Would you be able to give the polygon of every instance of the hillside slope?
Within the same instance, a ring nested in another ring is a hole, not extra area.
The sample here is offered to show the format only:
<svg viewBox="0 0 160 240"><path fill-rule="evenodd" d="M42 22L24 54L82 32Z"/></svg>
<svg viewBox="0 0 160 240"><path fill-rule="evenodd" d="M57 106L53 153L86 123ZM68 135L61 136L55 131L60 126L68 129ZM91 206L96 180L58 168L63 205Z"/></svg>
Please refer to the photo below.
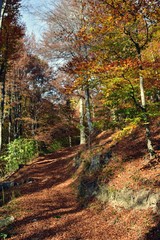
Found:
<svg viewBox="0 0 160 240"><path fill-rule="evenodd" d="M160 190L160 165L159 158L150 161L147 157L142 131L139 129L135 129L122 139L116 137L115 133L108 132L104 132L98 135L94 140L91 150L88 150L83 147L75 147L66 149L38 158L31 165L25 166L8 179L17 183L17 186L12 187L10 190L12 200L7 204L0 208L0 214L2 219L9 215L13 215L15 219L11 225L0 231L8 234L8 239L13 240L52 240L50 239L59 240L107 240L156 240L160 239L160 224L158 211L160 210L160 204L159 200L153 201L154 205L148 204L147 200L141 194L142 202L138 205L125 205L120 192L123 196L131 190L130 194L138 194L141 190L148 191L147 199L150 199L150 195L155 199L155 194L159 194ZM92 159L104 160L104 156L107 156L107 161L103 162L102 166L96 168L90 169ZM158 150L158 133L156 129L154 142ZM92 183L97 183L95 190ZM99 159L94 157L99 155Z"/></svg>

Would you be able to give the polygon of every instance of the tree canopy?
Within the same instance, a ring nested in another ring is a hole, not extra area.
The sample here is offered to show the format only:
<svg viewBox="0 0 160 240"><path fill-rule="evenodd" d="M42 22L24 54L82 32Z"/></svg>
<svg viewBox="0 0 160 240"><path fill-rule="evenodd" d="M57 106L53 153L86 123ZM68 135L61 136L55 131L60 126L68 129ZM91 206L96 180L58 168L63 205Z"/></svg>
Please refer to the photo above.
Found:
<svg viewBox="0 0 160 240"><path fill-rule="evenodd" d="M105 0L98 1L79 0L62 0L56 3L51 2L49 10L41 15L46 27L38 44L33 36L26 36L26 30L20 19L20 12L21 0L1 1L0 62L1 105L0 112L0 145L2 150L5 145L20 137L31 138L49 143L55 141L60 141L67 145L82 143L91 145L93 133L108 129L121 129L127 126L134 127L140 123L146 130L147 148L151 156L155 155L150 128L150 121L159 115L160 97L159 72L159 38L160 34L159 23L159 1L150 1L146 0L140 1Z"/></svg>

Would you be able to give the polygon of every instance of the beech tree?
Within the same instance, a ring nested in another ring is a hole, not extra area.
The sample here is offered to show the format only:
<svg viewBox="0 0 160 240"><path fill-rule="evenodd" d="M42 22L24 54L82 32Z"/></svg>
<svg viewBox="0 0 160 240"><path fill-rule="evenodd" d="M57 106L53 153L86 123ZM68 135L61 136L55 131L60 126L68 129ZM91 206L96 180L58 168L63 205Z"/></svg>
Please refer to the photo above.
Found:
<svg viewBox="0 0 160 240"><path fill-rule="evenodd" d="M2 28L0 34L1 35L0 40L0 49L1 53L0 62L0 73L1 97L0 118L0 149L2 148L2 144L3 140L2 135L3 128L4 114L4 109L5 89L6 74L9 67L9 60L11 60L18 47L18 41L24 34L23 27L18 23L19 13L20 2L19 0L9 1L3 1L3 7L1 13L1 19L3 19L3 23Z"/></svg>
<svg viewBox="0 0 160 240"><path fill-rule="evenodd" d="M85 33L87 38L91 39L90 44L91 46L89 54L92 56L92 60L87 67L87 70L95 83L102 84L102 89L106 91L106 97L110 96L114 97L110 103L111 108L109 113L113 114L113 120L115 117L114 109L113 107L117 105L116 111L119 112L120 102L122 107L128 104L134 103L135 107L135 116L138 112L145 126L146 130L147 147L151 157L154 156L154 150L151 142L149 126L148 109L146 102L146 98L144 90L144 81L145 71L149 71L143 57L144 50L148 48L149 42L152 42L158 29L158 1L111 1L105 1L98 1L94 3L90 17L91 26ZM139 95L138 93L138 77L139 79ZM154 61L151 68L155 65ZM140 96L141 104L139 101L139 96ZM107 103L107 99L103 102Z"/></svg>
<svg viewBox="0 0 160 240"><path fill-rule="evenodd" d="M158 90L150 86L148 82L152 82L154 86L158 84L157 56L154 54L152 60L148 57L151 47L150 43L158 39L158 1L127 1L115 0L93 1L83 1L74 0L69 3L63 0L51 11L45 15L47 28L42 38L40 48L40 52L47 60L51 61L55 69L58 73L63 71L65 75L59 74L63 78L63 82L59 84L59 88L66 88L69 94L63 95L61 102L65 99L66 104L71 101L75 93L80 100L79 109L80 143L84 143L86 134L90 143L90 137L93 130L93 125L103 129L103 127L116 126L123 128L129 123L134 126L140 123L145 127L147 143L147 147L151 157L155 155L151 140L149 124L150 117L155 110L159 105L152 100L154 92L158 96ZM93 122L93 114L95 119L101 119L103 126L98 122ZM57 74L57 83L60 79Z"/></svg>
<svg viewBox="0 0 160 240"><path fill-rule="evenodd" d="M20 57L12 62L12 66L6 77L6 113L6 118L8 115L8 119L9 129L10 129L9 134L10 138L14 139L20 136L24 136L30 132L30 135L34 136L37 129L40 124L40 119L41 111L43 107L43 98L47 96L53 88L51 85L52 75L51 69L46 62L42 61L38 57L27 52L26 45L25 47L24 42L22 39L21 47L17 53Z"/></svg>
<svg viewBox="0 0 160 240"><path fill-rule="evenodd" d="M75 79L74 84L75 88L71 82L73 89L78 89L81 91L80 96L83 96L80 100L80 134L81 138L80 142L84 143L84 135L85 137L84 128L84 119L82 109L83 101L85 100L85 111L87 122L89 139L93 128L91 117L90 91L89 81L87 72L84 68L82 76L82 71L78 72L81 65L83 66L89 61L88 57L88 53L89 47L85 38L85 30L87 26L88 16L90 6L88 2L84 1L76 1L74 0L69 3L65 0L63 0L56 7L53 11L47 13L46 20L48 28L47 29L43 36L40 49L41 54L58 65L63 66L63 70ZM83 80L79 81L80 77ZM59 69L62 70L62 68Z"/></svg>

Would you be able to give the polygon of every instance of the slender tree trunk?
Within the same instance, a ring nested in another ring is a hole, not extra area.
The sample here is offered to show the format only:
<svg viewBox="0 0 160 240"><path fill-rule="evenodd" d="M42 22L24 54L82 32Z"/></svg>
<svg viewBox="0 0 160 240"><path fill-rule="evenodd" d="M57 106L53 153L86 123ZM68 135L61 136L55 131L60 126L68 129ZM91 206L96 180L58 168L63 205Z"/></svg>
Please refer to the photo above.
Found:
<svg viewBox="0 0 160 240"><path fill-rule="evenodd" d="M12 138L12 111L11 107L12 99L10 90L8 94L9 98L9 106L10 104L9 108L10 106L9 110L8 123L8 143L10 143Z"/></svg>
<svg viewBox="0 0 160 240"><path fill-rule="evenodd" d="M6 61L4 60L1 65L0 68L0 93L1 97L0 95L1 100L0 103L0 151L2 150L3 138L3 125L4 115L3 117L4 113L4 104L5 88L5 82L6 68L6 64L5 66ZM2 0L0 6L0 33L1 35L2 24L3 22L3 18L7 2L7 0ZM1 51L0 54L1 55L2 55Z"/></svg>
<svg viewBox="0 0 160 240"><path fill-rule="evenodd" d="M142 74L141 76L140 74L139 79L140 83L139 81L140 85L140 90L141 100L141 104L144 110L145 109L146 109L145 93L144 88L144 82Z"/></svg>
<svg viewBox="0 0 160 240"><path fill-rule="evenodd" d="M12 142L11 141L11 133L12 129L11 116L9 112L9 117L8 130L8 143Z"/></svg>
<svg viewBox="0 0 160 240"><path fill-rule="evenodd" d="M19 117L18 114L18 106L17 91L15 87L15 94L14 92L15 98L15 100L16 104L14 108L14 139L17 139L19 137L19 133L18 120L19 122L18 117Z"/></svg>
<svg viewBox="0 0 160 240"><path fill-rule="evenodd" d="M72 140L71 136L68 137L69 143L69 147L72 147Z"/></svg>
<svg viewBox="0 0 160 240"><path fill-rule="evenodd" d="M90 135L93 129L91 117L91 111L90 100L90 96L89 87L87 86L85 90L85 100L86 110L86 114L88 129Z"/></svg>
<svg viewBox="0 0 160 240"><path fill-rule="evenodd" d="M0 109L0 152L2 149L2 135L3 125L3 121L2 112Z"/></svg>
<svg viewBox="0 0 160 240"><path fill-rule="evenodd" d="M14 139L15 139L21 136L22 134L22 121L21 123L22 111L21 100L22 100L20 92L18 88L17 87L16 83L13 84L15 84L14 87L14 100L16 103L15 107L14 108Z"/></svg>
<svg viewBox="0 0 160 240"><path fill-rule="evenodd" d="M83 99L84 98L80 97L79 104L80 119L80 144L85 144L86 142L85 133L84 118L84 108Z"/></svg>
<svg viewBox="0 0 160 240"><path fill-rule="evenodd" d="M35 129L35 126L34 119L32 119L31 130L32 136L36 135L35 134L35 130L34 132Z"/></svg>
<svg viewBox="0 0 160 240"><path fill-rule="evenodd" d="M2 150L3 138L3 127L4 113L4 93L5 95L4 90L5 92L4 88L4 84L2 81L0 85L1 90L1 94L0 98L1 96L0 111L0 150Z"/></svg>
<svg viewBox="0 0 160 240"><path fill-rule="evenodd" d="M0 30L2 27L2 23L5 10L7 2L7 0L2 0L1 4L0 5Z"/></svg>
<svg viewBox="0 0 160 240"><path fill-rule="evenodd" d="M144 82L143 77L141 74L139 78L140 80L140 86L141 100L141 104L143 109L144 115L144 120L146 132L146 134L147 148L150 155L150 159L151 158L155 157L155 153L152 143L151 138L150 125L149 120L147 115L146 104L145 95L144 86Z"/></svg>
<svg viewBox="0 0 160 240"><path fill-rule="evenodd" d="M5 77L6 73L5 64L2 64L0 71L0 96L1 100L0 101L0 150L2 150L3 138L3 126L4 114L4 110L5 94Z"/></svg>
<svg viewBox="0 0 160 240"><path fill-rule="evenodd" d="M152 143L151 139L150 124L147 114L146 103L145 94L144 85L144 81L143 76L141 72L143 70L141 56L141 52L140 48L138 49L137 50L139 58L140 64L139 71L140 69L139 80L140 87L141 103L142 109L143 111L144 121L146 133L147 148L150 155L150 158L154 158L155 157L155 153Z"/></svg>
<svg viewBox="0 0 160 240"><path fill-rule="evenodd" d="M88 129L88 144L90 148L91 142L91 134L93 130L92 122L91 117L91 113L90 98L90 93L88 85L85 90L85 102L86 110L86 114Z"/></svg>
<svg viewBox="0 0 160 240"><path fill-rule="evenodd" d="M22 102L22 98L19 92L19 98L18 111L18 115L19 119L18 124L19 132L19 136L22 136L23 131L22 124L22 119L21 121L22 113L22 105L21 100Z"/></svg>

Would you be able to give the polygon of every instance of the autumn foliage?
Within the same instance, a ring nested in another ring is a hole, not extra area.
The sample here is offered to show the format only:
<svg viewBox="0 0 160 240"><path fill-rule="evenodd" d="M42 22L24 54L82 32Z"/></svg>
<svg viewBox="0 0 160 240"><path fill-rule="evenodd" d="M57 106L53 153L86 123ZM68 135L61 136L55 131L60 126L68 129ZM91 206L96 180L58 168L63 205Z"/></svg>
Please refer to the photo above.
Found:
<svg viewBox="0 0 160 240"><path fill-rule="evenodd" d="M158 79L159 75L159 5L159 1L125 1L119 0L83 1L73 0L69 2L64 0L50 6L54 10L49 10L43 17L46 27L40 42L37 44L33 36L29 39L24 36L25 32L24 26L18 22L20 2L16 0L14 2L8 1L3 21L3 27L1 33L1 82L2 86L1 101L1 137L3 145L21 136L33 138L50 143L56 139L60 141L64 138L69 145L81 142L86 143L90 146L94 133L110 128L115 129L121 129L129 125L140 124L146 128L147 147L152 156L154 151L151 141L151 135L149 125L150 120L154 117L159 116L159 97L160 88Z"/></svg>

